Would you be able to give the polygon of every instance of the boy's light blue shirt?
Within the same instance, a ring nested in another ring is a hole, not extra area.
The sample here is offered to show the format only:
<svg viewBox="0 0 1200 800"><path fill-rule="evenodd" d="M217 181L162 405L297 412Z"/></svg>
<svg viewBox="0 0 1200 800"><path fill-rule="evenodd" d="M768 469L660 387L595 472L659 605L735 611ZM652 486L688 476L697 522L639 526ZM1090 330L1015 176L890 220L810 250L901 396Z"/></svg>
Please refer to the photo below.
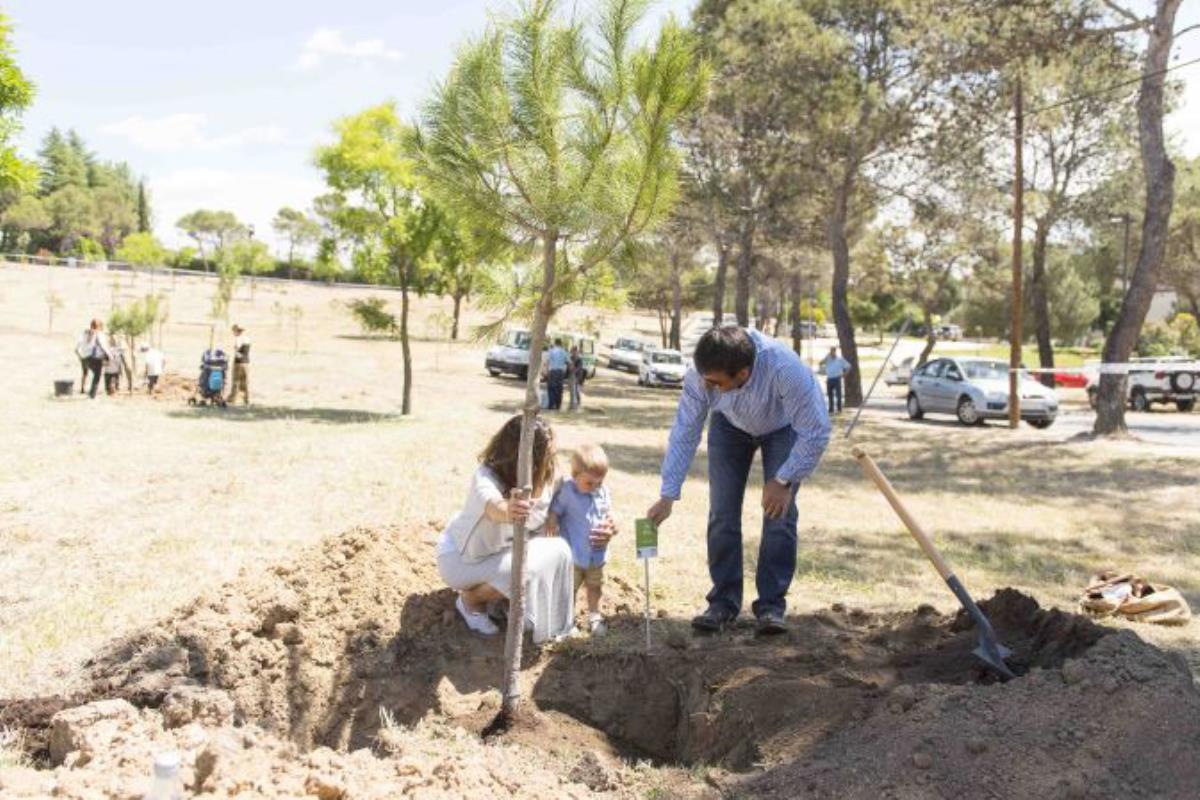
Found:
<svg viewBox="0 0 1200 800"><path fill-rule="evenodd" d="M578 488L573 479L566 479L551 502L550 511L558 517L560 526L560 535L568 541L575 564L583 568L605 564L607 548L593 549L590 541L590 531L611 514L611 500L607 486L602 486L593 493L585 493Z"/></svg>

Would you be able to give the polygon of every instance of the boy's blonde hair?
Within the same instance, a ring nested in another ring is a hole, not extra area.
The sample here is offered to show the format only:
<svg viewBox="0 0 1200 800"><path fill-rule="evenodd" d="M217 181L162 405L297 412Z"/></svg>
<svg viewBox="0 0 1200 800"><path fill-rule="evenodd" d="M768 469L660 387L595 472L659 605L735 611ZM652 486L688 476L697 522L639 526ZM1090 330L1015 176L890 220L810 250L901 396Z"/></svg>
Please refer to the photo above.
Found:
<svg viewBox="0 0 1200 800"><path fill-rule="evenodd" d="M606 453L598 444L583 444L573 450L571 457L571 467L573 476L585 473L603 475L607 473L609 465Z"/></svg>

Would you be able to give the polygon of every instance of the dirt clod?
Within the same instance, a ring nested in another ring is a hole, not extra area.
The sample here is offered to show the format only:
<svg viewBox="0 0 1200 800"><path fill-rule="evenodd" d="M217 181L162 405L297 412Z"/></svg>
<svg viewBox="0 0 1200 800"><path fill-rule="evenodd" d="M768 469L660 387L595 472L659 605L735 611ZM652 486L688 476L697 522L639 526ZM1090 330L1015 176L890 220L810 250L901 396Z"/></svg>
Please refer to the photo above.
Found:
<svg viewBox="0 0 1200 800"><path fill-rule="evenodd" d="M933 765L933 759L928 753L918 752L913 754L912 759L913 765L918 769L925 770L930 769Z"/></svg>

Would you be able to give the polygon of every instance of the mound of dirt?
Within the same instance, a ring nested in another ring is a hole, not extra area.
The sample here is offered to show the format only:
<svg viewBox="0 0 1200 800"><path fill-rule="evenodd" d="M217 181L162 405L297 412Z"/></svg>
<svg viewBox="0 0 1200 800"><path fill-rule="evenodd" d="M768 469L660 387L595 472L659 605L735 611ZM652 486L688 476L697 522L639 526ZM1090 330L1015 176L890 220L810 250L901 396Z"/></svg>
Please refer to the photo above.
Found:
<svg viewBox="0 0 1200 800"><path fill-rule="evenodd" d="M616 580L609 588L610 636L526 650L527 717L498 743L481 743L478 734L497 711L502 639L468 635L436 574L429 530L355 530L323 542L290 563L243 576L139 634L111 645L86 665L90 689L79 697L0 702L0 723L21 730L43 769L0 769L0 795L7 796L137 796L145 787L154 752L179 748L189 788L221 797L563 796L765 797L922 798L957 795L1001 798L1146 796L1189 799L1200 782L1200 696L1185 665L1127 632L1116 633L1074 614L1041 609L1033 598L1005 589L984 604L1020 678L1001 684L970 655L977 637L968 620L923 607L910 613L881 615L840 607L792 618L788 635L757 639L749 623L717 637L693 637L683 619L654 619L655 650L645 654L637 588Z"/></svg>

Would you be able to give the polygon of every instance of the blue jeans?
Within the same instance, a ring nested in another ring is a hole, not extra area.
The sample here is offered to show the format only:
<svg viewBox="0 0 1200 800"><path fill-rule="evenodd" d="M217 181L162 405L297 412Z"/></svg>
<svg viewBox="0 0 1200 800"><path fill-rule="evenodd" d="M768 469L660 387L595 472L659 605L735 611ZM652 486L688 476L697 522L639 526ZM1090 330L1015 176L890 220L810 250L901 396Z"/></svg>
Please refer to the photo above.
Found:
<svg viewBox="0 0 1200 800"><path fill-rule="evenodd" d="M841 376L826 379L828 404L828 411L831 415L836 412L841 412L843 405L843 380Z"/></svg>
<svg viewBox="0 0 1200 800"><path fill-rule="evenodd" d="M565 370L559 370L553 369L548 371L547 379L548 407L551 411L561 409L565 374Z"/></svg>
<svg viewBox="0 0 1200 800"><path fill-rule="evenodd" d="M710 496L707 538L708 562L713 587L707 596L708 604L735 615L741 611L743 590L742 511L746 487L755 452L761 448L765 480L771 480L790 455L796 440L795 432L790 425L760 437L754 437L731 424L723 414L713 413L710 422L708 436L708 465ZM798 512L793 488L791 501L784 516L776 519L764 518L756 572L757 599L752 606L756 616L768 611L784 613L786 606L786 594L796 569Z"/></svg>

